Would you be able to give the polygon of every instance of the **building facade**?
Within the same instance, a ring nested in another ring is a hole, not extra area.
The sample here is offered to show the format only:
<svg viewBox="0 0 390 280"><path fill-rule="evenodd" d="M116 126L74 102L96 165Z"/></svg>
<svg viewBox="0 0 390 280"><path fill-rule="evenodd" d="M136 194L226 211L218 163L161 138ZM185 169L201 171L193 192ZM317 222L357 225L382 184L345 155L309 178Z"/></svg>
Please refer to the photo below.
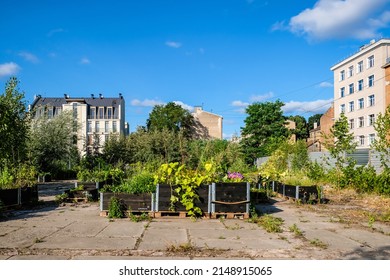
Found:
<svg viewBox="0 0 390 280"><path fill-rule="evenodd" d="M53 97L48 97L36 96L30 108L36 118L46 115L49 119L54 117L65 111L72 111L75 120L77 121L78 127L77 147L82 156L87 152L92 152L94 148L100 150L111 135L125 135L128 130L128 125L125 121L125 100L120 93L118 98L106 98L100 94L98 98L93 95L89 98L72 98L65 94L63 98Z"/></svg>
<svg viewBox="0 0 390 280"><path fill-rule="evenodd" d="M373 40L368 44L361 47L358 52L338 63L331 68L334 74L334 116L337 121L341 113L344 113L348 120L351 133L352 131L359 148L369 148L370 144L374 141L376 134L374 127L375 121L379 113L384 113L389 101L389 91L387 85L386 66L390 62L389 58L390 54L390 39L382 39L377 42Z"/></svg>
<svg viewBox="0 0 390 280"><path fill-rule="evenodd" d="M330 134L330 130L332 127L334 123L334 106L332 105L321 117L319 123L315 123L313 129L309 131L309 137L307 140L308 151L311 152L319 152L326 151L325 142L326 140L325 135L329 135Z"/></svg>
<svg viewBox="0 0 390 280"><path fill-rule="evenodd" d="M223 126L223 117L209 112L203 111L202 107L198 106L194 108L193 116L197 124L196 129L196 133L198 138L209 139L223 139L223 134L222 130Z"/></svg>

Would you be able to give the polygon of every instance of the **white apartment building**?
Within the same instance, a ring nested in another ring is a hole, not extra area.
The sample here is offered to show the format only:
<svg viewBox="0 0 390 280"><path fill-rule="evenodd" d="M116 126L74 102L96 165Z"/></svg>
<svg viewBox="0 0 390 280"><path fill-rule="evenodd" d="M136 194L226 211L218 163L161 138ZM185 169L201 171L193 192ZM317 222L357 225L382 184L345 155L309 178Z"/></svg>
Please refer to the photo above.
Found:
<svg viewBox="0 0 390 280"><path fill-rule="evenodd" d="M353 133L358 145L357 148L369 148L371 143L376 138L376 133L373 125L379 113L384 113L387 106L386 97L386 78L384 66L389 62L390 50L390 39L382 39L378 41L373 40L368 44L361 47L358 52L343 60L330 68L334 74L334 118L337 120L343 111L349 122L350 129Z"/></svg>
<svg viewBox="0 0 390 280"><path fill-rule="evenodd" d="M121 93L118 98L106 98L100 94L98 98L93 95L89 98L72 98L65 94L63 98L55 97L48 97L36 96L29 109L34 112L36 119L46 113L48 118L52 118L64 111L72 111L74 117L77 121L79 127L78 132L77 143L78 149L83 156L87 150L91 152L94 146L102 147L112 134L121 135L125 135L128 131L128 125L125 121L125 102Z"/></svg>

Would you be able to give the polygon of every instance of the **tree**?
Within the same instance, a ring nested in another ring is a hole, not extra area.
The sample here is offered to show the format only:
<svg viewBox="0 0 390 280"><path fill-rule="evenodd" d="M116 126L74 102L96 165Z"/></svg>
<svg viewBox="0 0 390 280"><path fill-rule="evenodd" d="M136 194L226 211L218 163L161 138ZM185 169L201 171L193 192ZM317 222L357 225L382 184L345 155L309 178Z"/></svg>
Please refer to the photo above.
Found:
<svg viewBox="0 0 390 280"><path fill-rule="evenodd" d="M182 131L185 138L192 138L195 122L193 117L189 111L185 109L173 102L170 102L165 105L156 105L153 109L149 115L146 126L148 131L156 130L161 131L165 128L171 131L177 132Z"/></svg>
<svg viewBox="0 0 390 280"><path fill-rule="evenodd" d="M13 77L6 83L5 92L0 97L0 165L5 162L14 165L18 164L26 158L26 150L29 128L28 115L26 111L26 105L24 101L24 93L20 92L18 88L19 81Z"/></svg>
<svg viewBox="0 0 390 280"><path fill-rule="evenodd" d="M381 166L386 173L390 173L389 158L390 160L390 105L386 110L384 114L380 113L378 114L376 122L374 123L374 127L376 131L377 135L377 139L372 144L372 148L379 152L380 158Z"/></svg>
<svg viewBox="0 0 390 280"><path fill-rule="evenodd" d="M308 130L308 125L306 120L303 116L297 115L295 116L291 116L287 118L290 120L291 120L295 122L296 128L292 130L292 133L296 135L296 139L299 140L305 140L307 139L309 135Z"/></svg>
<svg viewBox="0 0 390 280"><path fill-rule="evenodd" d="M244 154L248 163L252 163L257 157L268 156L278 147L274 144L282 142L281 139L287 138L289 133L285 125L286 123L281 108L285 104L278 100L277 101L261 103L257 102L252 104L247 107L246 112L248 115L244 121L245 125L242 129L242 136L243 138L241 142Z"/></svg>
<svg viewBox="0 0 390 280"><path fill-rule="evenodd" d="M342 179L350 180L350 178L341 178L344 177L349 177L347 176L343 176L353 169L356 163L357 162L350 157L347 157L347 154L351 154L355 151L357 144L354 140L353 132L350 132L348 120L346 116L342 113L339 119L335 121L335 122L330 131L329 135L325 135L325 146L329 151L331 156L335 161L335 171L336 181L338 188Z"/></svg>
<svg viewBox="0 0 390 280"><path fill-rule="evenodd" d="M320 118L321 118L323 114L316 114L314 115L309 117L308 120L307 124L308 128L309 131L313 129L314 129L314 123L315 123L319 124L320 122Z"/></svg>
<svg viewBox="0 0 390 280"><path fill-rule="evenodd" d="M77 146L77 125L75 122L71 111L65 111L54 118L48 118L47 114L39 118L32 121L32 127L30 136L29 149L30 156L38 168L42 172L50 172L54 177L60 170L67 170L72 165L76 164L79 158Z"/></svg>

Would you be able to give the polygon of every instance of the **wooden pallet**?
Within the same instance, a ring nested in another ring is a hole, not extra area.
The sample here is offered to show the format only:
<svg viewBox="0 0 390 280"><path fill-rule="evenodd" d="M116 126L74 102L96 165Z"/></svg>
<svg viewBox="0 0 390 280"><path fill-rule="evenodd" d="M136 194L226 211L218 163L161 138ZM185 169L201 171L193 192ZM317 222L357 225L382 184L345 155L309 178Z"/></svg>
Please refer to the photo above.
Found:
<svg viewBox="0 0 390 280"><path fill-rule="evenodd" d="M249 213L244 213L238 212L240 213L228 212L214 212L216 213L211 213L211 217L209 218L216 219L220 218L231 219L248 219L249 217Z"/></svg>
<svg viewBox="0 0 390 280"><path fill-rule="evenodd" d="M188 217L187 212L183 211L157 211L159 212L154 212L154 217L157 218L162 218L166 217L170 218L175 217L180 218L184 218Z"/></svg>
<svg viewBox="0 0 390 280"><path fill-rule="evenodd" d="M140 215L144 213L146 213L152 218L156 217L155 216L155 212L149 211L126 211L125 215L127 216L125 217L129 217L130 215L130 213L134 215ZM100 211L100 216L104 217L108 217L108 210L102 210L104 211Z"/></svg>

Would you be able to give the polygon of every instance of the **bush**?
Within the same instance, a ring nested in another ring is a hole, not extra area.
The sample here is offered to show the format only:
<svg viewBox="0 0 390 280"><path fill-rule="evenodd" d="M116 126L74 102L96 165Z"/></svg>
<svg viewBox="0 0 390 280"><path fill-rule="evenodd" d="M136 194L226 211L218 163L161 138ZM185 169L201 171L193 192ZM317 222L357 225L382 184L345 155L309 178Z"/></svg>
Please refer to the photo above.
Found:
<svg viewBox="0 0 390 280"><path fill-rule="evenodd" d="M123 218L125 215L125 209L124 205L117 197L113 196L110 200L109 206L108 217L111 218Z"/></svg>

